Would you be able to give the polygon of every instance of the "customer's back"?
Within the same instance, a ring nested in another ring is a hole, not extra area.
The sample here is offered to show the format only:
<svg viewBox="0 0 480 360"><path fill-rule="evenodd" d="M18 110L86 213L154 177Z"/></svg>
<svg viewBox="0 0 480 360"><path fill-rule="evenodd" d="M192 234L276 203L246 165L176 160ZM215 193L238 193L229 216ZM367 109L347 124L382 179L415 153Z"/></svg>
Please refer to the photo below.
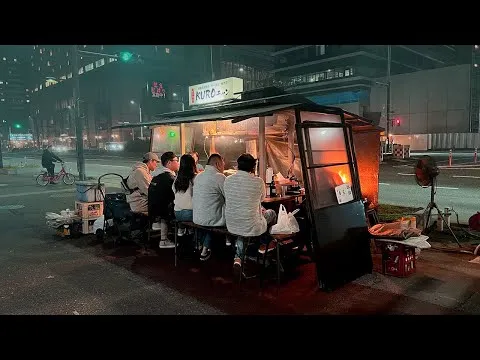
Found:
<svg viewBox="0 0 480 360"><path fill-rule="evenodd" d="M193 219L194 223L205 226L225 226L225 202L224 189L225 175L223 174L224 166L224 162L222 158L219 154L212 154L208 160L205 170L196 176L195 181L195 185L193 188Z"/></svg>
<svg viewBox="0 0 480 360"><path fill-rule="evenodd" d="M226 223L228 231L234 234L242 236L259 236L266 232L267 228L267 222L261 212L261 202L265 196L265 185L262 179L254 176L253 171L255 169L256 161L250 154L244 154L238 158L238 169L237 173L227 177L224 184L225 200L226 201L225 212Z"/></svg>

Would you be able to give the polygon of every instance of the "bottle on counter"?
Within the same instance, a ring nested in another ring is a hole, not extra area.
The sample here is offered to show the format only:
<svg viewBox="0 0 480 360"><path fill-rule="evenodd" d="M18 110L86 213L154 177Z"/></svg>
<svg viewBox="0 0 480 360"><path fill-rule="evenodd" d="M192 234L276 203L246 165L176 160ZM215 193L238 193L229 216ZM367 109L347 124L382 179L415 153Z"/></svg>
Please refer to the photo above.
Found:
<svg viewBox="0 0 480 360"><path fill-rule="evenodd" d="M274 176L272 176L272 180L270 184L270 197L276 197L277 195L277 189L276 189Z"/></svg>

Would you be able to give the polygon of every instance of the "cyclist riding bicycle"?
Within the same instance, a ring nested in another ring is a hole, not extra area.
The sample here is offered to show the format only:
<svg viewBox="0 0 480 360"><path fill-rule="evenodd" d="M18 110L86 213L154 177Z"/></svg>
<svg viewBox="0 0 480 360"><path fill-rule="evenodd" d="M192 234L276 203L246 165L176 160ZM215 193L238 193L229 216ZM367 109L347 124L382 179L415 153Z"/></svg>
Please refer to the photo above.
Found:
<svg viewBox="0 0 480 360"><path fill-rule="evenodd" d="M62 162L64 161L55 154L53 153L52 149L52 145L48 145L44 150L42 156L42 166L47 169L47 171L50 177L54 177L55 167L55 161Z"/></svg>

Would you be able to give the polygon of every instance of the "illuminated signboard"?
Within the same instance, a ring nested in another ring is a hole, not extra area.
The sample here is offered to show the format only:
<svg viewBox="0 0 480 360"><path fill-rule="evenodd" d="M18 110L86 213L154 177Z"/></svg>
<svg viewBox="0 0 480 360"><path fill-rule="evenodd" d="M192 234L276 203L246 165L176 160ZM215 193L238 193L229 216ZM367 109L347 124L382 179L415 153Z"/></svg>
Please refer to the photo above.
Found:
<svg viewBox="0 0 480 360"><path fill-rule="evenodd" d="M220 102L222 101L234 99L240 99L240 95L238 93L243 91L243 79L239 78L231 77L226 79L190 86L189 89L189 105L202 105Z"/></svg>
<svg viewBox="0 0 480 360"><path fill-rule="evenodd" d="M10 141L33 141L33 135L31 134L9 134L9 137Z"/></svg>
<svg viewBox="0 0 480 360"><path fill-rule="evenodd" d="M155 98L165 98L166 94L165 88L161 82L154 81L151 83L150 90L151 96Z"/></svg>

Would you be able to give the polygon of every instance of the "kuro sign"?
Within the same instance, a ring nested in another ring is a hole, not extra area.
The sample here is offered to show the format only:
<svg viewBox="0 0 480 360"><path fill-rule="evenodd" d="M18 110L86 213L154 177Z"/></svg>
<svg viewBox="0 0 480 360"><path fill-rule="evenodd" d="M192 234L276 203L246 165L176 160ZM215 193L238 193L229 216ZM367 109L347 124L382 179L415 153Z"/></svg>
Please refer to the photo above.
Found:
<svg viewBox="0 0 480 360"><path fill-rule="evenodd" d="M190 86L189 89L189 105L202 105L214 103L236 98L240 98L239 92L243 92L243 79L239 78L231 77L226 79Z"/></svg>

